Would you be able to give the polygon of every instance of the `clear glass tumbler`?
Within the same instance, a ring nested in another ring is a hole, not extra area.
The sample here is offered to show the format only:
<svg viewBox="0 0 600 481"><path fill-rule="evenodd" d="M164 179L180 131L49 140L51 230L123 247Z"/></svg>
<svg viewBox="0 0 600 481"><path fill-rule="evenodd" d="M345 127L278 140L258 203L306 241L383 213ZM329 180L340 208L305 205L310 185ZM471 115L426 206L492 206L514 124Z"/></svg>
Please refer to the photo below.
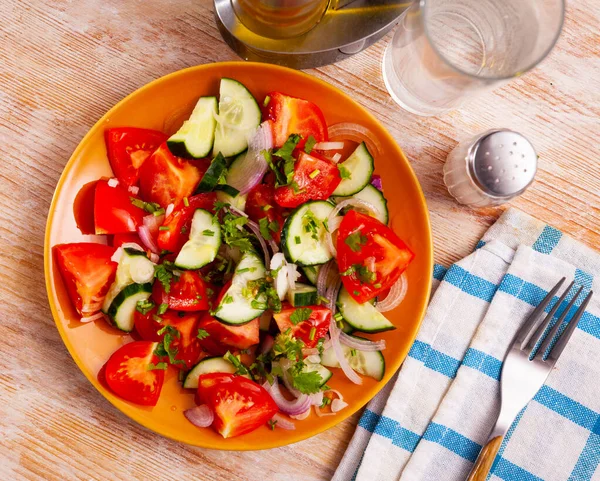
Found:
<svg viewBox="0 0 600 481"><path fill-rule="evenodd" d="M383 75L387 89L396 102L409 111L419 115L432 116L458 107L467 96L519 76L533 68L549 54L559 37L564 18L565 0L415 0L404 13L391 42L385 52L383 64Z"/></svg>

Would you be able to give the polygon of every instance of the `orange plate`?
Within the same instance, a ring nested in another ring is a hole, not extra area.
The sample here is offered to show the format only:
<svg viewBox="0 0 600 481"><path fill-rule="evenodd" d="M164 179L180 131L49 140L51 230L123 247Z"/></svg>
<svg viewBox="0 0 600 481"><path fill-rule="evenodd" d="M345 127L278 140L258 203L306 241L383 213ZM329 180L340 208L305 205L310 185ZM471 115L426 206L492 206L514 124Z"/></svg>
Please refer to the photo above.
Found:
<svg viewBox="0 0 600 481"><path fill-rule="evenodd" d="M268 64L235 62L226 62L199 66L176 72L152 82L125 98L102 117L83 139L67 164L58 184L49 213L45 241L45 276L50 305L58 329L67 348L80 369L101 394L125 414L144 426L165 436L190 444L209 448L231 450L254 450L278 447L302 440L319 433L337 424L361 408L377 393L399 368L415 338L429 298L432 273L432 242L427 208L419 183L406 158L392 137L374 117L344 93L322 81L298 71ZM198 429L185 419L182 411L194 405L193 394L182 389L173 370L168 371L159 402L155 408L141 407L122 400L105 389L97 380L97 373L113 351L131 339L102 322L81 324L70 302L51 253L51 247L60 243L91 241L104 242L101 236L83 236L76 226L73 214L73 205L76 194L83 185L102 176L111 176L111 170L107 159L103 131L109 126L137 126L173 133L188 116L199 97L218 94L220 77L239 79L261 102L267 92L276 90L315 102L323 111L329 125L342 121L357 122L369 128L382 143L382 152L376 160L376 172L381 175L391 215L391 226L417 255L407 271L409 287L406 299L398 308L387 314L398 329L373 336L387 340L387 348L384 353L387 368L382 383L365 377L362 386L353 385L338 368L329 384L343 393L349 406L335 416L318 418L313 412L306 420L296 422L296 430L290 431L265 427L240 437L225 439L210 429Z"/></svg>

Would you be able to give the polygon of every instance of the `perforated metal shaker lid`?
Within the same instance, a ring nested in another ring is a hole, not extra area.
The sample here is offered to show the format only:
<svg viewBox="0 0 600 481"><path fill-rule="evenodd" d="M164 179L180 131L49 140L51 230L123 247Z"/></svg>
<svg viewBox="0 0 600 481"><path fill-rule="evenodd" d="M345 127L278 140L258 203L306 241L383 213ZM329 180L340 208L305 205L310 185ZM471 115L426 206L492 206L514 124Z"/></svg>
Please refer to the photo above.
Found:
<svg viewBox="0 0 600 481"><path fill-rule="evenodd" d="M499 129L487 132L480 137L469 150L468 163L471 176L478 186L487 194L498 197L513 197L519 195L533 182L537 169L537 155L533 146L525 137L516 132L505 129Z"/></svg>

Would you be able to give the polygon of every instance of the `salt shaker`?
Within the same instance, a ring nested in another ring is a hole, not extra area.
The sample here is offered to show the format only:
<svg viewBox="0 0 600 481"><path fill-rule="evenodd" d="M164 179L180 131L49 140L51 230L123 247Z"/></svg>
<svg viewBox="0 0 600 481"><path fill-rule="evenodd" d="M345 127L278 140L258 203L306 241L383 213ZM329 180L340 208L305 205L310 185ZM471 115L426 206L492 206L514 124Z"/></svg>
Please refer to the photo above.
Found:
<svg viewBox="0 0 600 481"><path fill-rule="evenodd" d="M523 193L533 181L537 170L537 155L531 143L519 133L505 129L493 129L461 143L449 154L444 169L444 181L451 195L460 203L473 207L481 207L502 204Z"/></svg>

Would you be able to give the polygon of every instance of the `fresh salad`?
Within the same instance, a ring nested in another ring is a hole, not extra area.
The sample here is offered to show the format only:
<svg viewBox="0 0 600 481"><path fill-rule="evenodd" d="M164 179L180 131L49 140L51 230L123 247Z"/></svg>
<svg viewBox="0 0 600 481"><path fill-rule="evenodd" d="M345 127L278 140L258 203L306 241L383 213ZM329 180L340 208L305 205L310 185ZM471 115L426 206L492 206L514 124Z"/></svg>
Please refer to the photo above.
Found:
<svg viewBox="0 0 600 481"><path fill-rule="evenodd" d="M342 393L327 385L333 376L343 376L360 385L364 375L382 381L385 372L384 341L367 339L359 333L376 333L396 328L384 314L402 302L408 285L403 273L414 257L410 248L388 227L388 211L380 177L374 174L374 161L381 147L368 129L350 122L328 126L317 104L274 91L259 102L241 82L223 77L218 96L201 97L190 116L173 135L136 127L109 128L105 132L107 154L114 176L84 187L77 199L76 221L83 233L105 236L105 243L70 243L52 247L63 282L82 322L105 322L134 338L111 355L98 375L101 382L116 395L138 405L153 406L158 402L167 369L178 369L182 389L195 391L196 406L184 412L189 421L199 427L212 427L225 438L241 435L266 424L272 428L292 429L313 411L319 416L334 415L347 406Z"/></svg>

